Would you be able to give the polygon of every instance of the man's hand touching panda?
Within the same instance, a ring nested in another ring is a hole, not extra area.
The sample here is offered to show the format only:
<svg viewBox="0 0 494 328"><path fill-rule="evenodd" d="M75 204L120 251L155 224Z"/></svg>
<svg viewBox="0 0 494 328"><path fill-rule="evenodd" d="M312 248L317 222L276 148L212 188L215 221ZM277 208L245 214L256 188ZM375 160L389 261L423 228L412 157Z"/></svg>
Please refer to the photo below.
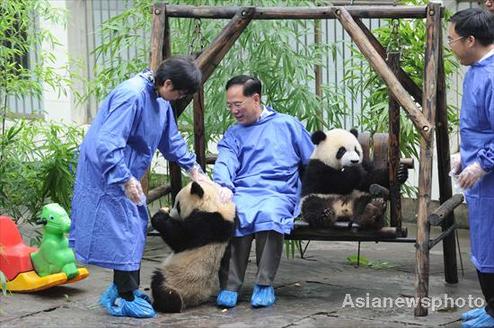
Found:
<svg viewBox="0 0 494 328"><path fill-rule="evenodd" d="M222 187L218 185L219 187L219 197L221 202L223 203L227 203L231 201L232 201L233 193L230 189L226 187Z"/></svg>

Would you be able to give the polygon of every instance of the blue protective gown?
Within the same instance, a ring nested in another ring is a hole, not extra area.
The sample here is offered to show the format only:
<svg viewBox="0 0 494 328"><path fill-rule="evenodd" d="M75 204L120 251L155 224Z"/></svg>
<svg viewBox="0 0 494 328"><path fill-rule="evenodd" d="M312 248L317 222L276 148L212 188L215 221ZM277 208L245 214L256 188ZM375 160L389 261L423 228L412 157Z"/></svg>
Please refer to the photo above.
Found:
<svg viewBox="0 0 494 328"><path fill-rule="evenodd" d="M195 155L189 152L186 144L178 131L170 103L158 97L148 71L141 73L117 86L103 102L80 148L80 156L78 162L71 217L70 246L74 248L77 259L81 262L124 271L139 270L145 242L148 217L146 206L137 206L126 197L122 185L132 176L140 180L150 164L157 147L168 161L176 161L182 168L191 169L195 162Z"/></svg>
<svg viewBox="0 0 494 328"><path fill-rule="evenodd" d="M476 161L488 173L470 189L465 192L465 196L468 207L472 258L472 262L479 271L487 273L494 273L494 176L492 172L494 168L494 55L482 61L472 65L466 74L464 79L462 105L460 116L460 128L461 142L460 151L463 168Z"/></svg>
<svg viewBox="0 0 494 328"><path fill-rule="evenodd" d="M230 188L234 193L234 201L237 207L239 222L235 231L235 236L239 237L262 231L272 230L282 233L289 233L293 225L293 219L300 214L299 204L300 182L298 171L300 163L307 164L314 148L309 134L298 120L291 116L275 112L271 107L266 108L274 113L262 118L256 123L246 126L236 123L229 128L218 145L218 158L214 166L213 179L221 185Z"/></svg>

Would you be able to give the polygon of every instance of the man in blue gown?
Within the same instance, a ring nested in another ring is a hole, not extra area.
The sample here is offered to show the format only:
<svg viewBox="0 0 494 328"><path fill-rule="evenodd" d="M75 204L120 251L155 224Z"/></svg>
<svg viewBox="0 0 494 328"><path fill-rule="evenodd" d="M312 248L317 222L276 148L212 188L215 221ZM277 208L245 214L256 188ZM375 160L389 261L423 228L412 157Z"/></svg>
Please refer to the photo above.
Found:
<svg viewBox="0 0 494 328"><path fill-rule="evenodd" d="M145 244L148 218L145 198L139 181L149 166L157 148L167 160L176 162L194 178L202 177L202 171L196 163L195 155L188 151L186 143L179 133L169 101L178 99L197 90L201 81L201 72L189 58L175 57L162 62L154 75L148 69L117 86L104 100L81 145L77 169L71 217L70 246L74 249L78 261L114 270L113 284L101 295L100 304L111 314L116 316L153 317L155 313L147 296L139 290L139 271Z"/></svg>
<svg viewBox="0 0 494 328"><path fill-rule="evenodd" d="M272 305L276 299L272 285L282 254L284 233L289 233L293 225L293 220L299 213L299 194L300 190L299 167L307 163L314 148L309 134L301 123L294 117L276 112L270 107L261 105L261 82L255 77L242 75L231 78L226 84L227 106L238 122L229 128L218 145L218 158L214 167L213 180L223 187L222 194L226 197L232 193L237 209L239 219L230 246L231 255L229 261L224 261L220 275L220 292L217 299L217 304L222 307L234 307L237 302L238 292L243 282L251 246L254 237L256 242L256 255L258 268L255 285L251 300L252 307L263 307Z"/></svg>
<svg viewBox="0 0 494 328"><path fill-rule="evenodd" d="M460 117L460 133L461 139L460 154L452 157L452 173L457 180L459 187L465 189L465 196L468 208L469 217L471 248L471 259L478 272L479 282L487 304L485 308L474 309L462 314L463 327L494 327L494 176L493 172L494 168L494 16L485 10L477 8L459 11L451 17L448 32L448 43L462 65L471 66L464 77L463 88L463 94Z"/></svg>

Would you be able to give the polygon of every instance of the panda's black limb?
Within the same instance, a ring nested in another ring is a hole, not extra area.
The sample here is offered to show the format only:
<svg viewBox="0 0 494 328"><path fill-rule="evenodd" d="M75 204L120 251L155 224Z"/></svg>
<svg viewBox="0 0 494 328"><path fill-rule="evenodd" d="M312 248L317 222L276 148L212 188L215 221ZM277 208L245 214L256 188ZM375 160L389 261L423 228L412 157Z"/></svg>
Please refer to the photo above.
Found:
<svg viewBox="0 0 494 328"><path fill-rule="evenodd" d="M366 203L362 211L356 212L357 213L354 219L355 226L352 226L352 229L356 228L359 230L378 230L384 227L384 218L386 210L386 200L382 198L373 198L368 202ZM365 201L362 201L361 207Z"/></svg>
<svg viewBox="0 0 494 328"><path fill-rule="evenodd" d="M336 220L335 212L331 208L331 204L328 204L328 200L317 196L312 195L307 197L303 200L301 211L302 212L304 221L308 223L310 227L315 227L320 228L329 227L333 226Z"/></svg>
<svg viewBox="0 0 494 328"><path fill-rule="evenodd" d="M156 311L166 313L175 313L182 312L183 308L183 304L182 299L178 292L170 288L166 287L166 279L160 270L156 269L153 274L151 283L151 287L153 299L153 306Z"/></svg>
<svg viewBox="0 0 494 328"><path fill-rule="evenodd" d="M175 219L160 211L152 219L152 223L154 228L159 231L162 238L169 247L176 253L191 249L197 248L212 243L228 241L232 235L234 226L234 222L225 220L220 213L216 212L211 213L198 211L192 212L188 218L181 220Z"/></svg>
<svg viewBox="0 0 494 328"><path fill-rule="evenodd" d="M321 160L312 159L307 166L304 173L302 184L302 196L305 196L309 194L348 194L352 192L362 179L363 174L365 174L361 166L348 167L343 170L344 171L335 169L325 164Z"/></svg>

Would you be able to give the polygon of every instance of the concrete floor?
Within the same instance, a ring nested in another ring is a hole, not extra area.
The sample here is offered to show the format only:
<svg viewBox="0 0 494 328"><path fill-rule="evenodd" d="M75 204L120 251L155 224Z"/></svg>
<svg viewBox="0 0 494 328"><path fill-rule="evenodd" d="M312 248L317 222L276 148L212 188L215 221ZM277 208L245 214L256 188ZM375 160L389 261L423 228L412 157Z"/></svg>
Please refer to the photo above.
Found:
<svg viewBox="0 0 494 328"><path fill-rule="evenodd" d="M458 284L449 285L444 282L443 274L442 243L431 250L429 295L444 304L438 309L430 310L427 317L414 317L412 308L399 303L411 300L415 293L415 249L413 244L383 243L361 243L361 255L376 263L382 263L376 267L355 267L347 263L346 257L357 254L357 242L311 242L303 260L297 253L293 259L283 258L278 273L275 285L277 301L272 308L252 309L249 303L255 272L255 259L252 253L244 287L237 307L228 311L214 307L214 297L207 303L179 314L159 315L153 319L116 318L106 314L98 304L98 297L111 281L112 275L111 271L89 265L90 277L73 285L55 287L35 294L12 294L0 297L0 327L108 327L119 326L216 327L438 327L460 327L459 317L468 307L468 298L475 299L481 296L475 271L469 259L469 248L468 231L459 229L461 252L465 269ZM147 292L152 271L169 251L159 237L149 237L141 272L142 286ZM444 306L445 297L453 298L458 306ZM394 306L382 306L383 297L391 298L386 302L394 301ZM414 225L408 225L409 234L413 235L417 229ZM461 297L467 302L464 306ZM369 306L364 303L368 298Z"/></svg>

